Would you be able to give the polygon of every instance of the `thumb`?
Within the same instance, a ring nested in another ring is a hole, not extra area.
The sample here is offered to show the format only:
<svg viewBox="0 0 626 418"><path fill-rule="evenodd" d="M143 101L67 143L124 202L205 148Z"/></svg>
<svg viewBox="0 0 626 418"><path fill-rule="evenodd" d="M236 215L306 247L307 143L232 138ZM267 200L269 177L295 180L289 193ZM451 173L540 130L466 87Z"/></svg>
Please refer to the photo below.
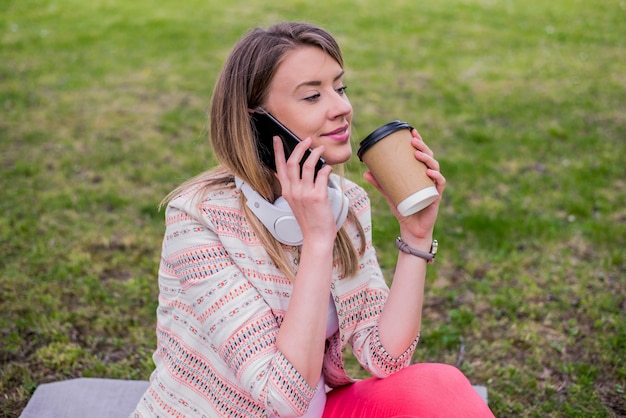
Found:
<svg viewBox="0 0 626 418"><path fill-rule="evenodd" d="M367 171L369 172L364 173L363 177L373 186L380 192L389 204L392 209L395 209L395 205L392 202L388 194L384 191L371 172Z"/></svg>

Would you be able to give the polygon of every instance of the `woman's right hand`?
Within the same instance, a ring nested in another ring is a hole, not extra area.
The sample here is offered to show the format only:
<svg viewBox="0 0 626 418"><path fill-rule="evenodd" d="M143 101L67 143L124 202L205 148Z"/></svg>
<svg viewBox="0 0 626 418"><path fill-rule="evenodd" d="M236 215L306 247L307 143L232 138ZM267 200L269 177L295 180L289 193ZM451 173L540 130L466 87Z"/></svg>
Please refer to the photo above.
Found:
<svg viewBox="0 0 626 418"><path fill-rule="evenodd" d="M305 242L309 239L334 242L337 230L328 194L329 177L333 167L329 165L323 166L315 176L315 166L324 151L323 145L314 149L301 167L300 163L306 151L311 145L311 139L307 138L295 147L288 160L285 160L282 141L276 135L273 142L277 172L277 177L281 185L282 195L289 205L301 229Z"/></svg>
<svg viewBox="0 0 626 418"><path fill-rule="evenodd" d="M320 378L325 346L325 336L333 263L333 248L337 230L328 194L328 180L333 167L325 165L315 176L314 171L315 165L324 151L323 147L314 148L301 169L300 162L305 152L311 145L311 139L307 138L295 147L289 158L286 162L282 141L276 136L274 142L275 159L278 179L282 188L282 195L289 205L302 231L303 241L293 288L288 308L276 338L277 349L289 360L312 388L316 386ZM306 324L306 333L301 327Z"/></svg>

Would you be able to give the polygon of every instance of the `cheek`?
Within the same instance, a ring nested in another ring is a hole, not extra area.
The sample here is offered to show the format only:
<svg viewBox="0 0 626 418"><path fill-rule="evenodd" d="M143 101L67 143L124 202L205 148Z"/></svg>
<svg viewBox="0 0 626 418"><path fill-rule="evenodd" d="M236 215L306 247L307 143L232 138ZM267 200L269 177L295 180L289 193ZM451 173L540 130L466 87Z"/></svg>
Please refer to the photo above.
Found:
<svg viewBox="0 0 626 418"><path fill-rule="evenodd" d="M287 106L282 102L276 105L268 101L265 109L269 112L300 139L302 140L308 137L312 137L315 138L316 130L313 116L305 109L299 109L295 106Z"/></svg>
<svg viewBox="0 0 626 418"><path fill-rule="evenodd" d="M331 165L341 164L344 163L350 159L352 155L352 149L349 142L333 147L329 147L326 151L323 156L327 163Z"/></svg>
<svg viewBox="0 0 626 418"><path fill-rule="evenodd" d="M311 113L302 112L297 118L293 119L292 124L293 128L289 128L301 139L304 139L310 137L313 139L313 147L317 146L319 141L318 136L323 128L323 119L320 119Z"/></svg>

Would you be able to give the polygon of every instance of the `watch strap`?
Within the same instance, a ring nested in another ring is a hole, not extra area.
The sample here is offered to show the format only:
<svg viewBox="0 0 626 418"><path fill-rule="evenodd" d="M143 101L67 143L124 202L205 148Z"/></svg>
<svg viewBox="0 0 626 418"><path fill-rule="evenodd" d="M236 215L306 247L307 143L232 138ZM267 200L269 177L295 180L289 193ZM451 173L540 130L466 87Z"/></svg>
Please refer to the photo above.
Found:
<svg viewBox="0 0 626 418"><path fill-rule="evenodd" d="M407 244L399 237L396 240L396 245L400 251L409 254L425 259L428 263L433 263L437 252L438 246L438 240L432 240L430 251L426 252L412 248Z"/></svg>

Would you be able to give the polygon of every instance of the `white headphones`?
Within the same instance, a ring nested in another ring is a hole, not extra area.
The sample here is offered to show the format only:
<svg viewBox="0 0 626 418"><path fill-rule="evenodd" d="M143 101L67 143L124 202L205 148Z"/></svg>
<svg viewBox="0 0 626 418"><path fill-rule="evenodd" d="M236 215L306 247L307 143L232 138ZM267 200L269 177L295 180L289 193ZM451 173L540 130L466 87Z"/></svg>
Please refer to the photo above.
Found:
<svg viewBox="0 0 626 418"><path fill-rule="evenodd" d="M293 213L286 200L281 196L272 204L265 199L249 185L239 178L235 177L236 187L241 190L247 200L247 205L256 216L276 239L283 244L296 246L302 244L303 238L300 227ZM334 181L330 178L329 182L328 193L336 223L337 229L341 227L346 219L348 213L349 201Z"/></svg>

